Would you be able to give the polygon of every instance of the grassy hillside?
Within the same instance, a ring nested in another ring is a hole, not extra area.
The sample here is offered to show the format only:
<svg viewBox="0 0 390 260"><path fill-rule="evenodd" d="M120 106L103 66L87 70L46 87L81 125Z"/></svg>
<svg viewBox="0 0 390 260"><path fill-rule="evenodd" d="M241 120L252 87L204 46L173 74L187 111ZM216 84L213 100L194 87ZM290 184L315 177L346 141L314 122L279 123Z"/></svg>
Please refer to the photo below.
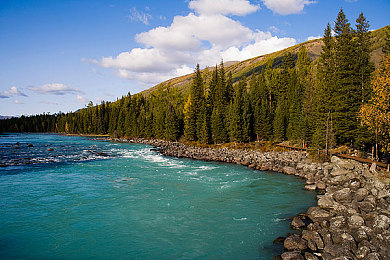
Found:
<svg viewBox="0 0 390 260"><path fill-rule="evenodd" d="M322 39L317 39L295 45L285 49L269 54L256 57L239 62L235 61L225 62L224 64L226 72L231 72L233 76L233 82L235 82L243 76L247 77L262 70L270 59L274 60L273 66L276 67L280 65L282 60L286 53L290 52L295 55L297 54L302 46L306 47L309 56L313 61L317 60L320 55L322 47ZM170 79L142 92L143 95L147 96L154 91L160 88L164 89L171 88L177 88L185 94L188 93L191 80L192 74L186 75ZM390 25L377 30L372 31L372 45L371 60L377 67L379 63L386 30L390 30ZM205 78L208 78L209 72L215 68L207 68L203 70Z"/></svg>

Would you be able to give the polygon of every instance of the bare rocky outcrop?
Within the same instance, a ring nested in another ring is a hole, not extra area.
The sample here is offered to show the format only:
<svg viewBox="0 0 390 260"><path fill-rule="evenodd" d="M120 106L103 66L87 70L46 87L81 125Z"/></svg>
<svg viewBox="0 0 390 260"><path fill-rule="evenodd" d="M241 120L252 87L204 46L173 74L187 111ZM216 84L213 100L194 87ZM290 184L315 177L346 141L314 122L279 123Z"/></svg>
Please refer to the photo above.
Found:
<svg viewBox="0 0 390 260"><path fill-rule="evenodd" d="M305 189L321 191L318 197L318 205L308 209L305 222L300 218L292 218L292 228L302 230L301 234L292 234L284 240L285 251L280 257L284 259L378 259L386 260L390 258L390 178L376 169L370 170L368 166L351 160L346 160L333 156L330 163L316 163L311 161L305 153L296 151L286 152L267 152L222 148L204 148L192 146L188 146L178 142L170 142L155 140L135 139L126 141L154 145L163 155L241 164L257 170L268 170L297 176L306 179Z"/></svg>

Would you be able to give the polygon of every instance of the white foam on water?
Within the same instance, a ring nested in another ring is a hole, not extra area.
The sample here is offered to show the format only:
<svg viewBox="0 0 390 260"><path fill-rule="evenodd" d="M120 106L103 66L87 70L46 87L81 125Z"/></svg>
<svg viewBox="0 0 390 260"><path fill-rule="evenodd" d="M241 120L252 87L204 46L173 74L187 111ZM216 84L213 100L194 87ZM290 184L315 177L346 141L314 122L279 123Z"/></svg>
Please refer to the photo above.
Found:
<svg viewBox="0 0 390 260"><path fill-rule="evenodd" d="M276 218L271 220L273 221L271 222L277 222L286 221L286 219L280 218Z"/></svg>
<svg viewBox="0 0 390 260"><path fill-rule="evenodd" d="M221 186L220 189L222 190L223 189L227 189L231 187L231 185L225 184Z"/></svg>
<svg viewBox="0 0 390 260"><path fill-rule="evenodd" d="M146 149L136 150L115 149L111 149L111 151L120 155L125 158L131 158L136 159L145 160L149 162L156 163L161 167L179 168L183 168L186 167L186 166L179 162L174 160L174 159L163 157L162 155L155 153L157 152L150 151L150 148L144 148Z"/></svg>
<svg viewBox="0 0 390 260"><path fill-rule="evenodd" d="M200 165L199 170L204 171L216 169L218 167L209 166L203 165L205 166L201 166Z"/></svg>
<svg viewBox="0 0 390 260"><path fill-rule="evenodd" d="M248 219L246 217L238 218L234 218L233 216L233 220L238 221L244 221Z"/></svg>

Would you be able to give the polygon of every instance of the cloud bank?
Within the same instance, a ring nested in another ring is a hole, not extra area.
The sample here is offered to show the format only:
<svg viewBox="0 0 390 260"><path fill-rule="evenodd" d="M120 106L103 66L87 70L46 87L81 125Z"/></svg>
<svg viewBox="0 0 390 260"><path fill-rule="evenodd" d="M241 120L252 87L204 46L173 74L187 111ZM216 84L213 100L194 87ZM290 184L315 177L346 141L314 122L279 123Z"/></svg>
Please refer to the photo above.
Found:
<svg viewBox="0 0 390 260"><path fill-rule="evenodd" d="M105 68L110 68L114 70L116 75L124 79L137 80L147 85L156 84L170 78L187 74L193 72L194 65L198 63L202 66L213 66L222 59L226 61L235 60L239 61L280 50L296 44L296 40L288 37L280 38L268 32L253 30L245 26L230 16L243 16L258 11L260 7L245 0L191 0L188 7L193 11L186 16L176 15L169 26L155 28L138 34L134 37L141 47L135 48L112 57L103 57L99 60L95 60L91 62ZM288 13L283 9L288 7L290 11L299 12L312 1L273 0L264 0L264 4L275 12L282 13Z"/></svg>
<svg viewBox="0 0 390 260"><path fill-rule="evenodd" d="M34 87L35 86L29 87L28 88L28 89L35 92L39 94L61 95L72 94L82 93L83 92L79 90L74 88L71 88L63 84L59 83L49 83L51 84L46 84L42 86Z"/></svg>
<svg viewBox="0 0 390 260"><path fill-rule="evenodd" d="M9 98L13 96L20 96L27 97L26 93L25 95L21 90L20 91L17 87L13 86L8 90L4 91L1 93L0 94L0 98Z"/></svg>
<svg viewBox="0 0 390 260"><path fill-rule="evenodd" d="M282 15L296 14L301 13L306 5L317 3L315 1L307 0L262 0L262 1L267 8L271 10L275 13Z"/></svg>

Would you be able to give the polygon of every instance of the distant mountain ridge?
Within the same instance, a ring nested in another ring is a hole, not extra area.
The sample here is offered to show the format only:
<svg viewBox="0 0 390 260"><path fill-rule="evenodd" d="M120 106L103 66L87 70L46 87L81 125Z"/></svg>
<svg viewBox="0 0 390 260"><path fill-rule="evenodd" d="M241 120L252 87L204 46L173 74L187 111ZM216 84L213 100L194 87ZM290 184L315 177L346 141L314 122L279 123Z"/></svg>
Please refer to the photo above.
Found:
<svg viewBox="0 0 390 260"><path fill-rule="evenodd" d="M0 120L3 119L9 119L13 117L11 116L4 116L0 115Z"/></svg>
<svg viewBox="0 0 390 260"><path fill-rule="evenodd" d="M233 77L233 82L238 81L243 76L247 77L262 70L266 65L269 60L274 60L274 66L279 66L281 63L284 56L290 51L294 56L298 53L301 47L305 46L309 56L312 61L316 61L319 57L321 53L323 43L321 37L320 39L310 40L276 52L259 56L239 62L240 61L232 61L224 62L224 66L227 73L231 72ZM157 89L176 88L184 93L188 93L193 73L170 79L148 89L141 92L141 94L147 96L157 90ZM384 39L386 30L390 30L390 24L377 30L371 31L372 40L371 61L375 64L376 68L379 65L382 47L384 44ZM208 70L210 71L214 70L213 66L202 70L203 73Z"/></svg>

